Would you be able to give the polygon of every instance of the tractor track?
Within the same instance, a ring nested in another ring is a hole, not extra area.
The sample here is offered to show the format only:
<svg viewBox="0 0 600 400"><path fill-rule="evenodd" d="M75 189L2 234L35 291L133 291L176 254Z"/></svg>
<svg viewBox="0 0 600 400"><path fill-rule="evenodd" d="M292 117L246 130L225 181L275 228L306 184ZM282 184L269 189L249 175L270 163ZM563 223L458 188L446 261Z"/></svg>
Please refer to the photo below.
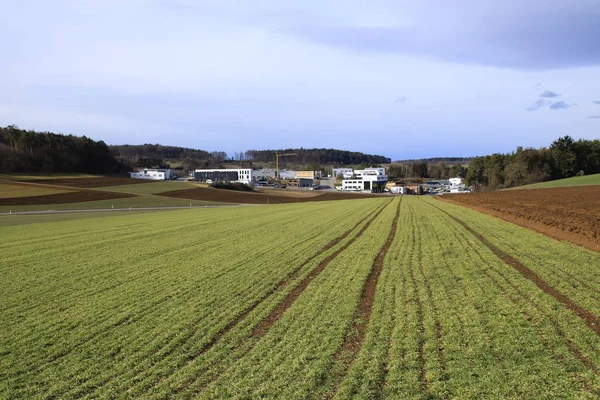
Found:
<svg viewBox="0 0 600 400"><path fill-rule="evenodd" d="M551 296L565 307L573 312L582 319L582 320L595 334L600 336L600 318L594 314L574 302L567 296L560 292L544 280L532 270L513 257L498 248L482 235L469 226L466 222L454 216L434 205L432 205L455 221L474 236L493 252L497 257L520 273L524 277L529 280L545 293Z"/></svg>
<svg viewBox="0 0 600 400"><path fill-rule="evenodd" d="M352 238L342 246L328 256L323 260L265 317L257 324L251 332L248 338L237 345L237 349L243 347L245 351L236 358L239 360L253 348L255 344L247 345L251 339L257 340L263 337L271 328L274 324L282 318L284 314L293 304L306 288L329 264L332 261L358 239L377 218L381 213L392 201L389 201L374 212L360 221L342 235L326 245L322 250L309 260L299 267L278 285L274 292L289 285L297 276L300 272L302 268L317 257L323 252L332 248L346 238L359 226L369 219ZM220 332L199 352L189 359L188 363L205 353L247 316L250 312L258 306L263 299L253 305ZM188 388L195 380L189 380L179 385L175 393L180 393ZM199 394L211 383L219 377L217 376L209 380L196 390L194 392L195 395ZM271 292L265 298L272 294Z"/></svg>
<svg viewBox="0 0 600 400"><path fill-rule="evenodd" d="M334 396L347 373L356 360L359 354L367 332L372 312L376 294L379 277L384 266L385 258L394 240L396 234L402 200L401 197L396 208L395 216L389 233L387 239L374 260L368 276L363 287L360 301L353 318L351 326L347 332L343 343L334 356L335 363L342 365L341 372L334 377L333 391L326 394L323 398L328 399Z"/></svg>

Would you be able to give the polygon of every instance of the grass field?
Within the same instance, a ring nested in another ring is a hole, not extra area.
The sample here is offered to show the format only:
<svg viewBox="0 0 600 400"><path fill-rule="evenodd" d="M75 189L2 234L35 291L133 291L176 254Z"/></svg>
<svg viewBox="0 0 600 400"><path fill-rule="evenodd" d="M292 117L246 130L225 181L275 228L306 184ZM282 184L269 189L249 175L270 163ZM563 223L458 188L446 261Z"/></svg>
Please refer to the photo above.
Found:
<svg viewBox="0 0 600 400"><path fill-rule="evenodd" d="M523 189L528 189L562 187L571 186L594 185L600 185L600 174L593 174L595 175L590 175L563 179L521 186L512 188L506 190Z"/></svg>
<svg viewBox="0 0 600 400"><path fill-rule="evenodd" d="M476 211L429 197L405 197L150 213L110 215L88 219L50 220L2 227L0 297L0 398L280 398L284 399L565 398L597 398L600 391L600 254L565 242L561 242Z"/></svg>

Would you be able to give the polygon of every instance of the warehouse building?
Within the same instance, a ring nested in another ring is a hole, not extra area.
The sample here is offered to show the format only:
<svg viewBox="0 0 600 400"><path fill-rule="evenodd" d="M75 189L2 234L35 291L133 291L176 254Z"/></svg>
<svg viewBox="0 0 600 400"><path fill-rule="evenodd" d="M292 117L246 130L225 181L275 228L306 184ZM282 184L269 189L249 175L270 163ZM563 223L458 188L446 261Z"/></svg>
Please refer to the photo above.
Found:
<svg viewBox="0 0 600 400"><path fill-rule="evenodd" d="M145 169L135 172L130 172L130 177L136 179L161 180L168 180L175 179L175 175L171 169Z"/></svg>
<svg viewBox="0 0 600 400"><path fill-rule="evenodd" d="M199 169L194 171L194 179L198 182L206 182L210 183L218 181L238 182L246 184L250 184L252 181L252 169Z"/></svg>
<svg viewBox="0 0 600 400"><path fill-rule="evenodd" d="M385 173L385 168L367 168L363 170L354 170L350 178L342 180L342 190L347 191L356 191L383 192L387 182L387 176Z"/></svg>
<svg viewBox="0 0 600 400"><path fill-rule="evenodd" d="M258 169L252 171L252 180L255 181L262 181L271 180L275 179L276 174L276 170L272 169Z"/></svg>
<svg viewBox="0 0 600 400"><path fill-rule="evenodd" d="M332 171L332 176L333 178L337 178L338 176L342 175L344 179L350 179L354 172L355 171L351 168L333 168Z"/></svg>

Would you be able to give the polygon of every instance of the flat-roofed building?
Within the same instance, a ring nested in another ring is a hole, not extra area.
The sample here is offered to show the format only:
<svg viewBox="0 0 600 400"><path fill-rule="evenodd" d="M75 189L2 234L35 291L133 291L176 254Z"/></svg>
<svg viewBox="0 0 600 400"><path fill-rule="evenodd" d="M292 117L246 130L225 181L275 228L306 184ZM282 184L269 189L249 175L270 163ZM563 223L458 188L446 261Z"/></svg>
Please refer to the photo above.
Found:
<svg viewBox="0 0 600 400"><path fill-rule="evenodd" d="M194 179L199 182L207 182L209 181L214 182L219 181L240 182L246 184L250 184L252 181L252 169L199 169L194 171Z"/></svg>

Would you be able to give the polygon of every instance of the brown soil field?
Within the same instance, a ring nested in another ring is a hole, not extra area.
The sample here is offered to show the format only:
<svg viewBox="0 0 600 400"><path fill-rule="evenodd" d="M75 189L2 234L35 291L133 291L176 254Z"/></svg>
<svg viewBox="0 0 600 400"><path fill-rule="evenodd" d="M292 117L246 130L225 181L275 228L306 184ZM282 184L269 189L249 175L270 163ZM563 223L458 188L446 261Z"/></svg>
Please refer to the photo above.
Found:
<svg viewBox="0 0 600 400"><path fill-rule="evenodd" d="M9 198L0 198L0 206L17 205L31 205L52 204L75 203L100 200L105 200L132 197L135 197L135 195L123 193L97 191L93 190L82 190L63 193L25 197Z"/></svg>
<svg viewBox="0 0 600 400"><path fill-rule="evenodd" d="M539 232L560 240L565 240L596 251L600 251L600 186L575 186L555 188L502 191L437 196L436 198L448 201L474 209Z"/></svg>
<svg viewBox="0 0 600 400"><path fill-rule="evenodd" d="M323 194L318 191L300 190L279 189L261 188L255 188L256 192L271 196L292 197L300 198L301 197L314 197Z"/></svg>
<svg viewBox="0 0 600 400"><path fill-rule="evenodd" d="M143 179L135 179L124 177L94 177L90 178L76 178L42 179L31 180L29 182L60 186L66 186L82 188L92 188L114 186L160 182L162 181L155 181Z"/></svg>
<svg viewBox="0 0 600 400"><path fill-rule="evenodd" d="M159 193L156 195L161 196L197 200L231 203L258 204L269 204L292 203L312 201L323 201L336 200L357 199L375 197L380 197L380 195L347 193L327 192L320 192L318 195L310 197L293 197L276 195L272 195L256 192L246 192L227 190L208 188L196 188L194 189L186 189Z"/></svg>

